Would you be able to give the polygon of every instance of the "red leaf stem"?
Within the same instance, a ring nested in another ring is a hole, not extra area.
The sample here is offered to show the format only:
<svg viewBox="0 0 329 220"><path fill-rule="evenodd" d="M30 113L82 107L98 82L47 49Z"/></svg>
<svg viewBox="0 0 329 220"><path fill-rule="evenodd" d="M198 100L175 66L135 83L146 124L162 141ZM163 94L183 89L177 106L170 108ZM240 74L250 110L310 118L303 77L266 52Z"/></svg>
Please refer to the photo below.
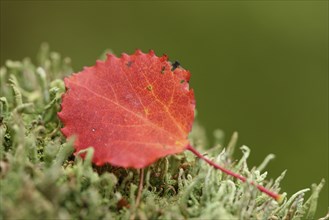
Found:
<svg viewBox="0 0 329 220"><path fill-rule="evenodd" d="M242 182L246 182L247 180L247 178L239 174L233 172L229 170L224 168L210 160L204 156L194 148L190 145L188 145L186 149L190 151L198 157L206 162L210 165L219 170L242 181ZM249 183L255 186L262 192L273 198L280 203L282 200L282 195L275 193L264 187L255 183L254 181L249 182Z"/></svg>

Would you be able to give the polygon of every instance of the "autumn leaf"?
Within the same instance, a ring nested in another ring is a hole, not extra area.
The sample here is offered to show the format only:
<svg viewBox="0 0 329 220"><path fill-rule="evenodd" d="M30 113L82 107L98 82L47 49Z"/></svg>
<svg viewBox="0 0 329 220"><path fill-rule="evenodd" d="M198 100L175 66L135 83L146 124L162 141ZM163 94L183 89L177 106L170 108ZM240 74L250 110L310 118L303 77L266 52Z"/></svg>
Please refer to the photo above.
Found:
<svg viewBox="0 0 329 220"><path fill-rule="evenodd" d="M191 129L194 118L195 101L193 91L189 89L190 72L180 67L174 69L166 56L158 57L151 50L147 55L138 50L132 55L123 54L119 59L110 53L105 62L98 60L95 66L85 68L84 70L65 79L67 91L63 97L62 110L58 115L66 127L61 130L66 137L76 135L77 139L75 143L76 152L91 146L95 149L93 162L98 165L109 163L113 165L124 167L143 168L154 162L158 159L167 155L179 153L185 150L189 143L187 137Z"/></svg>
<svg viewBox="0 0 329 220"><path fill-rule="evenodd" d="M97 61L95 66L85 68L84 70L65 79L67 91L63 96L62 111L57 114L65 126L61 132L67 137L75 135L76 139L74 145L77 154L82 150L90 147L94 148L93 162L98 166L107 163L117 166L128 168L144 168L159 159L168 155L179 153L185 150L189 150L215 168L244 182L246 178L222 167L207 158L191 146L187 138L192 126L194 118L195 102L193 90L189 89L190 72L180 67L178 62L171 64L166 56L158 57L151 51L145 54L138 50L132 55L123 54L119 59L112 54L108 54L106 61ZM282 196L265 188L253 182L249 182L261 191L279 201L282 200Z"/></svg>

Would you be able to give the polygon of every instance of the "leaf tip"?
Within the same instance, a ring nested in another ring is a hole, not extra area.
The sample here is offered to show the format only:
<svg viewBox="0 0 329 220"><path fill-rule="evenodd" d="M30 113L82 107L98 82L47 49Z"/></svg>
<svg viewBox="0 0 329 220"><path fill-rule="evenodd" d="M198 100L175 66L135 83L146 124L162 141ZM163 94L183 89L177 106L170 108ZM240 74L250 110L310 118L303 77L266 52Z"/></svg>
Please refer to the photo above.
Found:
<svg viewBox="0 0 329 220"><path fill-rule="evenodd" d="M152 57L156 55L155 54L154 50L150 49L149 51L149 55Z"/></svg>
<svg viewBox="0 0 329 220"><path fill-rule="evenodd" d="M118 57L114 56L116 55L112 53L108 53L106 54L107 60L106 61L116 58Z"/></svg>
<svg viewBox="0 0 329 220"><path fill-rule="evenodd" d="M140 49L136 49L135 54L136 55L142 55L143 54L141 50Z"/></svg>
<svg viewBox="0 0 329 220"><path fill-rule="evenodd" d="M63 127L62 129L61 127L61 131L64 136L67 137L69 136L69 129L68 131L67 127ZM64 123L63 119L61 119L63 122Z"/></svg>
<svg viewBox="0 0 329 220"><path fill-rule="evenodd" d="M123 54L122 52L121 57L123 60L128 60L130 56L128 54L124 53Z"/></svg>
<svg viewBox="0 0 329 220"><path fill-rule="evenodd" d="M160 57L160 61L165 62L163 61L168 61L169 58L168 57L166 54L162 54L164 55Z"/></svg>

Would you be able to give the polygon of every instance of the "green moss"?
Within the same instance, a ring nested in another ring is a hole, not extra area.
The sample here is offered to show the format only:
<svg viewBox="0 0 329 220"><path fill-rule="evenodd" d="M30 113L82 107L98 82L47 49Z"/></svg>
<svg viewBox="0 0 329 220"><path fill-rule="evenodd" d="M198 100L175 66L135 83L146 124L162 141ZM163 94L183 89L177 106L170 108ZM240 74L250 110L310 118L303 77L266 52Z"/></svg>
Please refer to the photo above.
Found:
<svg viewBox="0 0 329 220"><path fill-rule="evenodd" d="M0 69L1 89L0 108L1 112L0 125L1 210L0 219L128 219L134 216L138 219L180 219L191 218L214 219L300 219L305 218L312 219L315 213L318 195L324 183L312 186L312 193L308 200L304 202L304 194L308 189L301 190L280 204L263 194L249 184L238 181L212 168L189 152L164 158L146 169L141 201L139 207L135 208L135 203L140 170L118 168L107 165L100 167L93 166L91 162L93 150L88 148L85 160L73 156L73 139L66 141L60 132L61 124L57 117L57 113L60 109L61 95L65 92L63 77L72 73L70 58L61 58L60 53L50 52L47 44L43 44L38 55L38 62L35 66L28 57L22 61L9 61ZM240 147L244 155L239 161L233 161L232 156L238 134L234 134L225 151L220 145L208 151L208 156L223 165L274 191L280 191L280 184L285 172L275 180L266 180L266 174L263 170L274 155L269 155L258 168L248 169L247 160L250 152L247 146ZM200 149L206 145L205 132L199 124L195 123L190 138L194 146ZM222 131L215 131L219 143L222 143Z"/></svg>

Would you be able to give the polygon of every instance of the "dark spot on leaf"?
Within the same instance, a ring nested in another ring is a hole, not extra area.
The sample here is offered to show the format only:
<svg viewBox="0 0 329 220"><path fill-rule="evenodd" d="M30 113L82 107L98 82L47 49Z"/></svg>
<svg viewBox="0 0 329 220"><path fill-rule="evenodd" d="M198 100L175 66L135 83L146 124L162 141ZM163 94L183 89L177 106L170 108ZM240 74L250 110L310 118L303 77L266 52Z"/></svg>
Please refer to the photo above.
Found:
<svg viewBox="0 0 329 220"><path fill-rule="evenodd" d="M184 83L185 81L186 80L181 80L180 83Z"/></svg>
<svg viewBox="0 0 329 220"><path fill-rule="evenodd" d="M152 91L153 89L152 85L148 85L146 88L148 89L146 90Z"/></svg>
<svg viewBox="0 0 329 220"><path fill-rule="evenodd" d="M161 70L161 74L164 74L165 68L165 66L163 66Z"/></svg>
<svg viewBox="0 0 329 220"><path fill-rule="evenodd" d="M171 70L173 71L178 67L180 66L180 63L177 61L175 61L172 65L172 69Z"/></svg>
<svg viewBox="0 0 329 220"><path fill-rule="evenodd" d="M130 66L134 63L132 61L128 61L126 65L128 66L126 67L132 67Z"/></svg>

